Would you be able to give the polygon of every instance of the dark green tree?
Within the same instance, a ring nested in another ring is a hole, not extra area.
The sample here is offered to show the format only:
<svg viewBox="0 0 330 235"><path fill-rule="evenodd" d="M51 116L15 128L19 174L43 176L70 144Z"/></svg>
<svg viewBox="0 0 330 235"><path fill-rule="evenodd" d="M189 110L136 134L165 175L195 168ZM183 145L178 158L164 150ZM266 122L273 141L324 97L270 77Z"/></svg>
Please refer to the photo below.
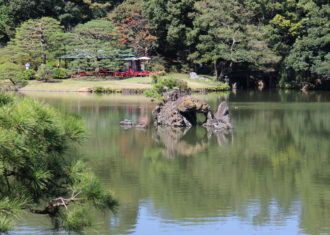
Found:
<svg viewBox="0 0 330 235"><path fill-rule="evenodd" d="M118 60L121 53L125 52L119 44L120 35L117 29L112 22L104 20L93 20L83 24L77 26L72 34L70 34L68 45L69 45L67 50L71 53L77 55L81 55L82 59L78 61L75 61L75 63L80 63L76 66L85 66L97 72L105 68L112 70L116 70L119 69L122 62Z"/></svg>
<svg viewBox="0 0 330 235"><path fill-rule="evenodd" d="M5 2L4 0L0 0L0 44L2 44L8 41L10 36L13 34L13 28L14 24L13 19L12 12L9 6L5 4Z"/></svg>
<svg viewBox="0 0 330 235"><path fill-rule="evenodd" d="M197 0L184 0L180 1L174 0L144 0L144 12L154 30L153 34L158 38L158 52L169 58L179 58L186 61L186 58L189 53L189 47L187 47L188 41L187 35L188 35L192 28L192 20L190 16L191 13L194 12L194 4Z"/></svg>
<svg viewBox="0 0 330 235"><path fill-rule="evenodd" d="M306 31L303 36L298 38L294 44L288 56L285 61L286 66L287 66L295 71L297 78L298 85L309 84L314 86L318 86L322 85L322 80L330 79L330 22L330 6L329 4L318 7L314 2L309 2L309 5L300 5L307 13L306 17L302 20L302 26Z"/></svg>
<svg viewBox="0 0 330 235"><path fill-rule="evenodd" d="M254 65L257 67L264 66L269 67L279 60L269 48L267 43L264 39L266 32L265 28L258 25L254 25L252 20L254 16L253 12L244 7L244 4L233 0L228 1L202 0L195 4L196 13L194 15L194 29L191 33L191 36L196 38L197 41L196 50L188 57L196 63L211 63L214 67L215 76L220 79L226 74L230 73L234 65L246 63Z"/></svg>
<svg viewBox="0 0 330 235"><path fill-rule="evenodd" d="M81 141L84 136L83 122L78 117L70 115L62 115L52 108L29 99L16 98L0 92L0 185L0 233L9 230L14 224L16 216L23 210L29 209L33 213L49 215L57 221L56 225L69 230L79 230L91 224L87 211L93 207L105 209L113 209L116 203L108 192L104 191L99 183L83 162L75 159L69 151L74 149L74 144Z"/></svg>
<svg viewBox="0 0 330 235"><path fill-rule="evenodd" d="M40 64L46 64L48 58L52 56L52 52L57 50L57 48L60 48L60 40L58 40L58 36L63 32L62 26L60 26L60 22L52 18L44 17L36 20L29 20L23 23L17 30L15 39L11 42L8 48L9 53L11 53L13 57L17 57L17 62L24 63L28 62L37 66Z"/></svg>

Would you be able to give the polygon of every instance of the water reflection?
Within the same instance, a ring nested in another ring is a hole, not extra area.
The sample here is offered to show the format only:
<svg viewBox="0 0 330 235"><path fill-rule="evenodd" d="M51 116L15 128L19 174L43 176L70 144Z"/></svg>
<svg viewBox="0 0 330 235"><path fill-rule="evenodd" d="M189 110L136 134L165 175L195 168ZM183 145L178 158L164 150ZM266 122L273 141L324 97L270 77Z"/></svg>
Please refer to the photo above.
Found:
<svg viewBox="0 0 330 235"><path fill-rule="evenodd" d="M82 147L81 152L88 163L106 186L113 191L121 203L117 215L94 214L99 221L94 230L104 234L163 234L174 233L199 234L203 233L218 234L220 230L227 234L237 234L237 228L244 228L244 234L330 234L330 120L330 93L312 93L306 94L294 92L245 92L239 91L227 96L235 129L230 133L214 133L202 127L187 129L148 128L143 131L136 129L124 130L117 124L126 117L138 123L140 115L152 112L153 104L136 97L124 101L112 96L82 98L77 96L38 97L66 111L76 112L83 116L90 131L90 137ZM199 96L215 108L224 98L219 95Z"/></svg>
<svg viewBox="0 0 330 235"><path fill-rule="evenodd" d="M224 146L228 144L231 140L231 130L220 131L210 127L206 128L202 127L182 128L163 127L160 126L152 128L153 135L152 135L155 142L160 144L165 147L163 153L166 157L172 158L180 156L189 156L200 152L204 150L209 146L210 142L213 137L217 139L218 146Z"/></svg>

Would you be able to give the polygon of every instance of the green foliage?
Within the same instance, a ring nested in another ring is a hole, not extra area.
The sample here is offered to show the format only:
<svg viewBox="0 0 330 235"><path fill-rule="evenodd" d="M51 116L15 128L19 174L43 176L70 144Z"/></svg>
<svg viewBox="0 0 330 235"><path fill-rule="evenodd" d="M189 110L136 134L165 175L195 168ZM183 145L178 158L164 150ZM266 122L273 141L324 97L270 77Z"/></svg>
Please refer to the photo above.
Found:
<svg viewBox="0 0 330 235"><path fill-rule="evenodd" d="M151 61L146 64L146 67L147 71L157 72L161 71L165 71L166 69L166 62L164 58L160 57L153 57Z"/></svg>
<svg viewBox="0 0 330 235"><path fill-rule="evenodd" d="M13 97L4 92L0 90L0 107L2 107L2 106L7 104L13 102Z"/></svg>
<svg viewBox="0 0 330 235"><path fill-rule="evenodd" d="M186 82L182 80L171 78L160 78L159 76L153 85L153 89L144 91L144 95L150 98L154 98L160 100L162 99L162 94L167 91L170 91L174 89L178 89L181 91L188 89L188 87L187 82Z"/></svg>
<svg viewBox="0 0 330 235"><path fill-rule="evenodd" d="M93 87L93 92L96 93L103 93L104 92L104 88L99 86L94 88Z"/></svg>
<svg viewBox="0 0 330 235"><path fill-rule="evenodd" d="M62 216L63 222L63 227L65 230L72 231L81 231L82 229L83 228L91 226L92 222L92 220L91 216L89 212L91 208L83 207L79 206L73 206L68 213L64 213L63 218Z"/></svg>
<svg viewBox="0 0 330 235"><path fill-rule="evenodd" d="M61 68L57 68L53 70L53 77L57 79L63 79L68 78L69 74L69 71L67 69Z"/></svg>
<svg viewBox="0 0 330 235"><path fill-rule="evenodd" d="M186 59L188 49L187 45L189 40L188 35L190 32L192 27L192 23L190 15L194 10L194 3L198 1L194 0L184 0L180 1L172 0L166 0L162 1L156 0L144 0L144 13L148 18L150 23L153 28L154 34L158 39L158 51L160 51L162 55L164 55L169 58L173 58L177 57L181 58Z"/></svg>
<svg viewBox="0 0 330 235"><path fill-rule="evenodd" d="M216 77L221 79L232 70L233 65L239 63L248 63L254 65L271 64L278 61L268 47L267 42L264 40L265 34L263 27L255 25L250 20L254 13L244 7L244 4L233 0L228 1L202 0L195 4L196 13L194 15L194 29L192 37L195 33L197 40L196 50L190 55L190 59L197 63L210 63L214 64L214 69Z"/></svg>
<svg viewBox="0 0 330 235"><path fill-rule="evenodd" d="M287 66L291 67L294 71L298 73L304 78L301 82L316 84L315 77L311 76L311 74L316 74L317 78L330 79L330 55L329 51L330 41L329 34L330 36L330 4L321 8L314 9L308 14L309 20L305 21L304 25L307 29L306 35L304 37L297 39L292 48L289 55L285 61Z"/></svg>
<svg viewBox="0 0 330 235"><path fill-rule="evenodd" d="M1 215L0 220L0 232L6 232L12 229L14 226L13 220L9 218L5 217L2 217Z"/></svg>
<svg viewBox="0 0 330 235"><path fill-rule="evenodd" d="M162 71L189 72L191 67L199 73L214 75L221 80L226 75L232 76L244 74L272 74L280 79L276 82L297 83L298 87L302 84L309 84L317 88L322 88L328 83L329 75L329 2L324 0L301 0L297 1L285 0L274 1L256 0L230 1L219 0L111 0L40 1L34 0L0 0L0 42L3 46L11 38L6 48L0 50L0 63L10 62L20 65L30 63L35 71L42 63L45 64L63 54L82 55L89 57L72 61L69 65L72 72L87 71L118 70L122 68L122 62L111 58L117 58L120 54L134 51L137 56L157 54L146 66L146 71ZM13 33L16 26L16 35Z"/></svg>
<svg viewBox="0 0 330 235"><path fill-rule="evenodd" d="M47 81L53 78L54 74L54 72L53 68L48 65L44 64L41 64L39 67L38 71L37 72L37 80L44 81L46 82Z"/></svg>
<svg viewBox="0 0 330 235"><path fill-rule="evenodd" d="M112 22L104 20L94 20L86 23L78 25L68 39L68 44L67 51L72 54L77 55L85 55L89 59L83 59L77 60L73 62L72 68L77 70L82 69L86 71L92 71L99 72L103 70L119 70L123 62L112 58L118 58L121 54L125 52L119 45L119 34L116 28Z"/></svg>
<svg viewBox="0 0 330 235"><path fill-rule="evenodd" d="M0 1L0 44L1 42L3 43L9 40L9 37L13 34L12 29L13 25L13 21L12 12L9 6L4 4L4 2L2 1Z"/></svg>
<svg viewBox="0 0 330 235"><path fill-rule="evenodd" d="M106 88L99 86L96 87L91 90L91 92L96 93L109 93L107 94L112 93L121 93L121 89Z"/></svg>
<svg viewBox="0 0 330 235"><path fill-rule="evenodd" d="M159 100L162 100L162 95L158 93L158 91L154 89L148 89L150 90L145 90L143 94L147 97L152 98Z"/></svg>
<svg viewBox="0 0 330 235"><path fill-rule="evenodd" d="M227 91L231 89L230 85L226 83L221 83L220 85L215 88L214 87L214 91Z"/></svg>
<svg viewBox="0 0 330 235"><path fill-rule="evenodd" d="M20 66L11 62L6 62L2 64L0 64L0 79L2 80L6 80L6 79L10 80L13 85L16 85L21 82L20 71Z"/></svg>
<svg viewBox="0 0 330 235"><path fill-rule="evenodd" d="M151 74L150 76L152 80L151 82L152 84L156 84L158 82L159 78L159 76L155 74Z"/></svg>
<svg viewBox="0 0 330 235"><path fill-rule="evenodd" d="M19 74L19 78L22 80L30 80L35 79L36 75L35 77L36 72L32 69L28 69L26 70L22 70Z"/></svg>
<svg viewBox="0 0 330 235"><path fill-rule="evenodd" d="M55 1L47 0L39 1L41 0L0 0L0 43L7 43L14 35L14 28L20 26L25 21L32 19L38 19L44 17L51 17L61 22L65 29L69 31L79 23L83 23L96 18L101 18L106 16L107 12L112 7L123 1L121 0L76 0L72 1L60 0Z"/></svg>
<svg viewBox="0 0 330 235"><path fill-rule="evenodd" d="M17 58L17 61L23 64L29 62L33 66L38 66L41 64L46 64L47 59L52 56L52 52L61 47L60 41L58 37L63 31L62 27L59 22L54 19L48 17L44 17L36 20L29 20L25 22L17 29L15 39L11 41L9 47L14 57Z"/></svg>
<svg viewBox="0 0 330 235"><path fill-rule="evenodd" d="M84 136L84 130L82 122L78 117L67 114L62 115L52 108L29 99L21 99L2 93L0 93L0 182L2 186L0 190L0 231L6 231L12 227L14 221L23 209L33 209L30 211L39 213L32 208L42 201L53 201L58 202L56 198L60 196L72 201L66 205L68 209L59 207L47 206L44 212L49 214L58 221L60 225L69 230L80 230L91 224L86 208L93 208L113 209L117 203L108 192L104 191L100 183L83 162L74 160L64 156L73 147L74 143L79 142Z"/></svg>

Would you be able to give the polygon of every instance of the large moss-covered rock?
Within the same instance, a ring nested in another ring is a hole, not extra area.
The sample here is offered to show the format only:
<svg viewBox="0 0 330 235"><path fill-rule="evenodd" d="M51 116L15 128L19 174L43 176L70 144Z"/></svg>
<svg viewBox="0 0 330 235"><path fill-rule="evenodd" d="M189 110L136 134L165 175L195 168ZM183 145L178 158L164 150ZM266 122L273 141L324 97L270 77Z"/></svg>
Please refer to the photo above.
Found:
<svg viewBox="0 0 330 235"><path fill-rule="evenodd" d="M209 110L209 105L202 101L180 92L176 90L174 91L168 92L164 94L165 102L159 105L154 109L153 114L155 120L155 124L162 126L183 127L187 127L198 124L197 123L196 113L202 113L207 114Z"/></svg>
<svg viewBox="0 0 330 235"><path fill-rule="evenodd" d="M157 105L153 112L153 116L155 120L155 124L159 126L184 127L189 127L197 124L197 113L201 113L205 115L206 119L204 126L210 127L218 129L228 129L232 128L230 121L229 114L229 110L227 104L224 102L219 105L218 110L214 116L212 111L207 103L204 102L189 95L185 92L181 92L177 90L164 93L164 103Z"/></svg>

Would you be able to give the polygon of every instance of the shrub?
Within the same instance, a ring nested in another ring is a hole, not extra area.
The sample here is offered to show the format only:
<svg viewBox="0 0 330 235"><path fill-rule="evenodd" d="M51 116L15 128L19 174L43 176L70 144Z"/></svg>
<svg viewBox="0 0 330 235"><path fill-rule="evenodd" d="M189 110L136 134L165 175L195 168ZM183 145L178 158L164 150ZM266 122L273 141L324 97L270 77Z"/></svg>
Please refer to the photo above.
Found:
<svg viewBox="0 0 330 235"><path fill-rule="evenodd" d="M102 93L106 90L104 88L99 86L100 87L97 87L93 88L92 92L95 93Z"/></svg>
<svg viewBox="0 0 330 235"><path fill-rule="evenodd" d="M68 78L69 73L67 69L61 68L57 68L53 70L53 77L57 79L63 79Z"/></svg>
<svg viewBox="0 0 330 235"><path fill-rule="evenodd" d="M158 82L159 76L155 74L151 74L150 76L152 80L152 84L156 84Z"/></svg>
<svg viewBox="0 0 330 235"><path fill-rule="evenodd" d="M24 70L20 72L19 77L22 80L31 80L35 79L35 71L32 69L26 69L28 70Z"/></svg>
<svg viewBox="0 0 330 235"><path fill-rule="evenodd" d="M160 100L162 99L162 95L160 95L155 89L151 89L149 90L145 90L144 93L145 96L150 98L154 98Z"/></svg>
<svg viewBox="0 0 330 235"><path fill-rule="evenodd" d="M37 80L43 81L47 81L51 79L53 76L53 71L52 67L48 66L50 65L41 64L38 70L37 74L38 76L37 75Z"/></svg>
<svg viewBox="0 0 330 235"><path fill-rule="evenodd" d="M180 69L178 65L172 65L170 68L170 72L175 73L181 72L180 71Z"/></svg>
<svg viewBox="0 0 330 235"><path fill-rule="evenodd" d="M164 58L160 57L153 57L153 58L150 62L146 64L146 69L149 71L157 72L160 71L165 71L166 65L166 60L165 62Z"/></svg>
<svg viewBox="0 0 330 235"><path fill-rule="evenodd" d="M227 91L231 89L230 85L226 83L221 83L221 84L217 86L214 90L217 91Z"/></svg>
<svg viewBox="0 0 330 235"><path fill-rule="evenodd" d="M183 81L184 80L179 80L172 78L162 78L164 79L158 78L157 83L153 83L153 88L150 90L146 90L144 93L144 95L148 97L157 99L161 100L162 99L162 95L164 92L172 90L176 88L182 91L183 90L188 89L188 87L187 82Z"/></svg>
<svg viewBox="0 0 330 235"><path fill-rule="evenodd" d="M187 64L182 64L180 70L180 72L185 73L189 73L190 69L189 65Z"/></svg>
<svg viewBox="0 0 330 235"><path fill-rule="evenodd" d="M17 64L16 64L9 62L5 62L7 63L0 64L0 78L3 79L8 79L13 83L11 84L16 85L19 81L20 80L18 74L19 76L20 68Z"/></svg>

